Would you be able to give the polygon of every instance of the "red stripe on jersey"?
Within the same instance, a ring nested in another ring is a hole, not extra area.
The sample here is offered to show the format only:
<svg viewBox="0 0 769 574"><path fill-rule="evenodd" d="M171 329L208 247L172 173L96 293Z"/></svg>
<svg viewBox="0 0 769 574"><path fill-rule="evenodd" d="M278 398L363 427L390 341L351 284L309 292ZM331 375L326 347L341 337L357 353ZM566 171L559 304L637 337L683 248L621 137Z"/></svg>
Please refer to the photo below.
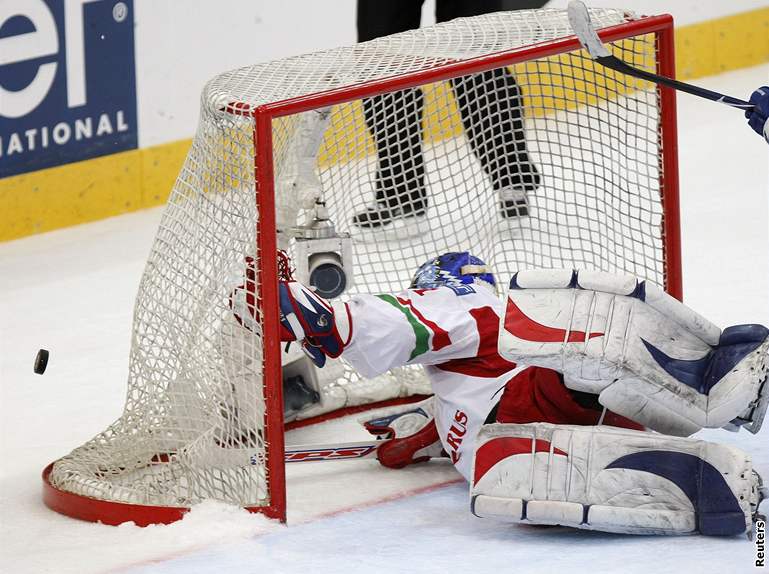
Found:
<svg viewBox="0 0 769 574"><path fill-rule="evenodd" d="M435 366L439 369L450 372L485 378L496 378L516 368L516 363L505 360L497 353L497 344L499 325L499 316L490 306L469 310L476 322L479 336L479 347L475 357L451 360Z"/></svg>
<svg viewBox="0 0 769 574"><path fill-rule="evenodd" d="M451 344L451 341L448 332L443 329L433 322L428 319L418 310L414 306L411 300L398 297L396 297L400 304L406 306L410 309L420 322L427 326L433 332L432 343L432 350L438 351Z"/></svg>
<svg viewBox="0 0 769 574"><path fill-rule="evenodd" d="M588 335L582 331L570 331L566 339L566 330L543 325L533 320L523 313L520 309L512 300L508 299L504 324L506 330L518 338L524 340L540 342L582 342L588 339L604 335L604 333L591 333Z"/></svg>
<svg viewBox="0 0 769 574"><path fill-rule="evenodd" d="M492 467L503 459L520 454L549 453L551 449L551 443L542 439L534 439L519 437L500 437L489 440L476 451L475 457L474 484L478 482ZM553 454L568 456L566 452L557 448L553 448Z"/></svg>

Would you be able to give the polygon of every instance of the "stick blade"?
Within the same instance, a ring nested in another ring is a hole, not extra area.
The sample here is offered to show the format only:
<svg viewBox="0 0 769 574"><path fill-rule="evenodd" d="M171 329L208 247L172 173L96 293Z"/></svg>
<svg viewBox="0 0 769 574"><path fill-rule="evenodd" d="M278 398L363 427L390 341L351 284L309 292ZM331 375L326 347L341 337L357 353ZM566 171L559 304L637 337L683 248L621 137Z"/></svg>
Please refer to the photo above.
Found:
<svg viewBox="0 0 769 574"><path fill-rule="evenodd" d="M567 13L570 24L575 34L592 59L609 56L611 55L607 48L602 43L596 31L592 25L587 7L581 0L573 0L568 4Z"/></svg>

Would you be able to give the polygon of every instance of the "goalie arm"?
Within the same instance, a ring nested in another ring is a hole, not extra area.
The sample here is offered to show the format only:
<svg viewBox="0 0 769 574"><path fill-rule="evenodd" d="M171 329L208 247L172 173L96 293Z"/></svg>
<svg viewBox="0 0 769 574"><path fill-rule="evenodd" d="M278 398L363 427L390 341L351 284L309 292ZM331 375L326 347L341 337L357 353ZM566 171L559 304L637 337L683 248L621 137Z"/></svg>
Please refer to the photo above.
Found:
<svg viewBox="0 0 769 574"><path fill-rule="evenodd" d="M298 341L307 355L321 368L327 358L344 357L363 377L372 378L394 368L411 364L436 364L451 360L477 356L481 333L471 310L487 308L494 313L498 312L499 300L487 289L465 289L461 296L448 286L431 289L411 289L391 294L355 295L347 302L329 302L297 281L280 281L279 286L281 341ZM260 330L255 307L253 266L247 266L247 281L233 290L229 301L236 320L245 328L256 332Z"/></svg>
<svg viewBox="0 0 769 574"><path fill-rule="evenodd" d="M363 377L371 378L397 367L413 364L437 364L448 360L475 356L478 350L479 336L477 324L468 308L480 304L492 304L498 301L492 294L474 292L460 296L447 287L424 290L405 290L399 293L370 295L355 295L347 302L329 303L299 283L289 282L281 285L281 318L283 340L300 340L310 352L331 357L342 355Z"/></svg>
<svg viewBox="0 0 769 574"><path fill-rule="evenodd" d="M480 339L484 336L473 314L476 309L488 308L496 314L499 306L498 298L490 291L482 287L459 294L449 287L440 287L432 289L410 289L391 294L367 295L356 295L348 302L352 324L352 338L343 355L363 376L372 377L397 367L416 364L435 365L455 359L474 357L478 354Z"/></svg>
<svg viewBox="0 0 769 574"><path fill-rule="evenodd" d="M769 353L769 331L761 325L740 325L723 331L652 284L632 277L590 271L550 270L520 272L512 278L500 331L499 352L508 359L550 368L563 373L565 385L571 389L597 394L603 406L634 421L666 434L686 436L704 427L717 428L736 421L755 433L761 425L767 402L765 383Z"/></svg>

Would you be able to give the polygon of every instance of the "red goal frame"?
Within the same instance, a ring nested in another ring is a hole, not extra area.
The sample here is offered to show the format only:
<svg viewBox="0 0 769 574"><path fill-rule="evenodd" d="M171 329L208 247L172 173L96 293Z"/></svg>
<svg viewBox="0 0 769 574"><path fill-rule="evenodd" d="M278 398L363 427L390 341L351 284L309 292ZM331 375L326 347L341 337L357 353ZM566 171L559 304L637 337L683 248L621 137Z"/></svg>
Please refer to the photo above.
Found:
<svg viewBox="0 0 769 574"><path fill-rule="evenodd" d="M258 281L262 289L261 304L267 309L278 309L278 296L272 136L272 121L276 118L426 84L577 50L581 47L576 37L572 36L558 41L492 54L415 73L368 82L355 87L332 90L312 95L259 106L250 111L255 121L254 146L262 152L255 157L255 169L258 211L263 215L257 236L257 250L262 255ZM660 110L661 185L663 213L663 253L665 261L665 291L682 300L679 191L678 172L676 95L674 89L658 86ZM669 14L644 18L599 30L599 36L603 42L612 42L635 36L655 33L657 60L657 73L671 78L675 77L675 59L673 18ZM285 522L285 469L282 456L274 456L273 449L281 454L284 449L283 434L273 429L283 429L282 385L269 385L267 393L267 434L268 454L267 463L272 498L268 513L274 512ZM264 380L281 380L278 316L274 313L264 313L264 331L276 335L265 337ZM279 492L274 481L282 486Z"/></svg>
<svg viewBox="0 0 769 574"><path fill-rule="evenodd" d="M272 126L273 119L310 110L344 103L389 92L482 72L527 61L579 50L580 45L575 35L561 39L447 64L423 71L395 76L255 107L245 103L232 103L224 110L232 114L251 117L254 122L253 142L260 153L255 154L255 198L260 219L257 229L257 254L260 265L256 276L262 294L258 301L258 312L263 318L263 372L266 408L265 427L266 461L270 498L269 505L246 508L252 511L286 522L286 485L284 456L284 431L282 385L269 382L282 380L278 314L269 310L278 309L278 280L273 161ZM674 89L658 86L661 197L663 212L662 229L665 290L678 299L682 298L680 223L676 106L676 98ZM94 499L55 488L49 481L52 464L43 470L43 501L52 510L80 519L111 524L133 521L140 526L156 523L168 523L181 519L189 508L146 506ZM672 15L650 16L602 29L597 32L603 42L612 42L635 36L655 34L657 73L671 78L675 77L674 31ZM336 410L333 417L353 413L353 408ZM384 406L380 403L368 407Z"/></svg>

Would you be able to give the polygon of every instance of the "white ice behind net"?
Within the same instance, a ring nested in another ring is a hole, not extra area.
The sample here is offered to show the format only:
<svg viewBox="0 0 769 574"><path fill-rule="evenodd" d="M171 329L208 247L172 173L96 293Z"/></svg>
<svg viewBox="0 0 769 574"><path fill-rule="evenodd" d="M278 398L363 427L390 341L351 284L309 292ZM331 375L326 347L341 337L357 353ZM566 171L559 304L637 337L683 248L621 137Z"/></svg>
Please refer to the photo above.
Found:
<svg viewBox="0 0 769 574"><path fill-rule="evenodd" d="M405 287L417 266L428 258L450 250L468 250L488 261L503 285L515 270L534 267L576 267L628 272L664 283L661 226L658 99L655 89L595 67L577 52L443 83L346 104L334 109L315 165L325 202L338 229L353 235L355 292L393 291ZM228 295L243 281L245 257L259 257L254 248L259 220L255 197L253 126L251 119L224 111L234 102L251 107L417 71L486 54L547 42L572 34L564 12L539 10L496 14L455 21L362 44L250 67L223 74L210 82L202 95L199 127L164 214L137 296L126 405L123 415L104 432L55 463L50 479L56 488L101 499L149 505L185 506L210 497L245 506L268 505L270 489L264 462L264 397L261 374L262 350L260 329L246 330L233 319ZM319 373L325 402L304 415L428 389L419 369L403 369L372 382L362 380L340 361ZM273 144L279 221L286 225L307 218L298 198L279 184L297 168L294 158L302 116L296 115L273 121ZM640 66L654 66L654 38L641 36L614 46L620 58ZM598 27L623 23L628 18L623 11L600 10L590 13ZM369 227L359 214L383 218L384 225ZM523 206L529 215L517 216Z"/></svg>

